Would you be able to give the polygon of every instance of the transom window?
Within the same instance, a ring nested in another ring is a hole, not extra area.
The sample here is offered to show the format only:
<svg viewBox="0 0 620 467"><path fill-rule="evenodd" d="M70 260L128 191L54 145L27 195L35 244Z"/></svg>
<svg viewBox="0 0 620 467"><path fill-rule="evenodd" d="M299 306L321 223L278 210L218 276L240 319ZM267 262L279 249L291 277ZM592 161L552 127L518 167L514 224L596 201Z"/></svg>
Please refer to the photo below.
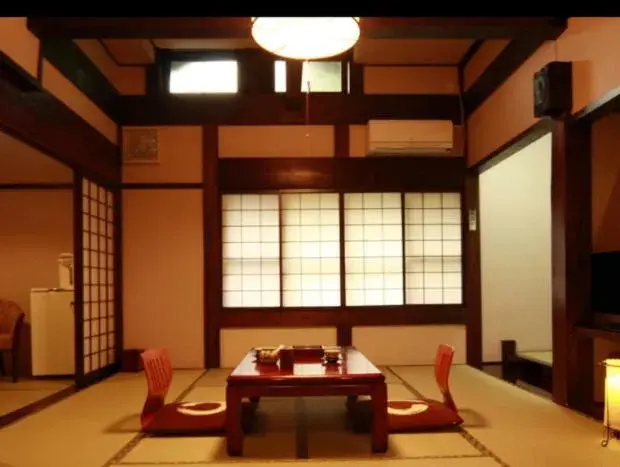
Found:
<svg viewBox="0 0 620 467"><path fill-rule="evenodd" d="M195 94L206 93L238 93L238 64L236 60L204 60L202 61L172 61L170 66L169 85L169 92L175 94L184 94L191 93Z"/></svg>
<svg viewBox="0 0 620 467"><path fill-rule="evenodd" d="M387 193L343 193L226 194L222 196L223 246L223 307L230 308L320 307L443 304L462 304L462 242L460 193Z"/></svg>
<svg viewBox="0 0 620 467"><path fill-rule="evenodd" d="M342 63L338 61L318 61L314 62L304 62L302 65L302 77L301 90L303 93L314 92L331 92L338 93L342 92ZM282 60L277 60L274 64L274 88L275 92L282 93L286 92L286 62Z"/></svg>

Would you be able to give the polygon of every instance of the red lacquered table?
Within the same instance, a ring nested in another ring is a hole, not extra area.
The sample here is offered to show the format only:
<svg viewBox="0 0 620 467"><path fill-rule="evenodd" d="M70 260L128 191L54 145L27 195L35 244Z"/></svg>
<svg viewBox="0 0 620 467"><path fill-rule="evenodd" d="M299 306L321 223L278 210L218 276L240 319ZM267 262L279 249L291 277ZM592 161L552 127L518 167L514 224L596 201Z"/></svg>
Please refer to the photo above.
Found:
<svg viewBox="0 0 620 467"><path fill-rule="evenodd" d="M384 375L359 351L353 347L343 348L341 363L333 365L321 363L322 349L308 348L295 348L293 369L280 369L278 365L267 365L255 363L254 353L250 351L228 377L226 394L227 414L226 426L227 436L227 451L230 456L241 456L243 449L243 435L241 421L241 403L243 398L257 400L261 397L347 396L353 399L360 395L370 395L373 407L372 452L383 453L387 451L388 441L387 402L387 390Z"/></svg>

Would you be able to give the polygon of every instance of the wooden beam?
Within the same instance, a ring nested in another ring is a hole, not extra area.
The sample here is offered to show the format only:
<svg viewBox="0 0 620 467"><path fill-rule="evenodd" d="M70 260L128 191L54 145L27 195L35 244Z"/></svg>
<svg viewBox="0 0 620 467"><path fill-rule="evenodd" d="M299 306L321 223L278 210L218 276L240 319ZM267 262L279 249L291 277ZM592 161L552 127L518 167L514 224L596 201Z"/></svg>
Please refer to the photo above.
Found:
<svg viewBox="0 0 620 467"><path fill-rule="evenodd" d="M349 325L338 325L337 328L337 345L342 346L349 346L353 345L352 338L352 327Z"/></svg>
<svg viewBox="0 0 620 467"><path fill-rule="evenodd" d="M113 192L113 241L114 253L113 257L114 297L115 343L115 362L119 363L123 361L124 346L124 297L123 261L124 255L123 250L124 246L123 237L123 191L117 185ZM119 128L119 134L121 133Z"/></svg>
<svg viewBox="0 0 620 467"><path fill-rule="evenodd" d="M55 182L33 183L27 182L25 183L0 183L0 191L5 190L11 191L34 190L73 190L73 182Z"/></svg>
<svg viewBox="0 0 620 467"><path fill-rule="evenodd" d="M464 104L466 117L470 115L505 81L544 43L544 39L523 39L511 41L468 89L464 94Z"/></svg>
<svg viewBox="0 0 620 467"><path fill-rule="evenodd" d="M491 153L470 167L479 173L483 173L517 152L526 147L544 135L552 131L553 123L550 119L543 118L523 131Z"/></svg>
<svg viewBox="0 0 620 467"><path fill-rule="evenodd" d="M516 39L521 38L538 38L544 40L555 39L566 29L566 19L553 17L420 17L392 18L362 18L361 23L362 37L373 38L446 38L458 39L465 38L483 39L502 38Z"/></svg>
<svg viewBox="0 0 620 467"><path fill-rule="evenodd" d="M242 158L220 159L218 181L221 192L247 192L290 189L322 189L336 191L433 191L452 190L461 191L464 187L466 170L464 157L367 157L363 158Z"/></svg>
<svg viewBox="0 0 620 467"><path fill-rule="evenodd" d="M230 125L267 125L306 124L305 106L301 96L292 96L271 94L237 95L198 95L120 96L119 101L119 123L126 126L155 125L188 125L207 124ZM462 123L458 95L367 95L321 94L317 93L310 96L310 124L334 125L339 124L366 124L368 120L377 118L450 120L456 124ZM297 105L299 99L302 99L301 105Z"/></svg>
<svg viewBox="0 0 620 467"><path fill-rule="evenodd" d="M339 158L348 158L350 155L350 126L346 124L342 124L340 125L336 125L334 129L334 157Z"/></svg>
<svg viewBox="0 0 620 467"><path fill-rule="evenodd" d="M552 300L553 398L555 402L587 413L591 408L593 401L593 339L581 339L576 329L578 325L589 322L592 316L590 291L591 271L591 159L590 139L591 127L587 122L578 122L567 117L554 121L552 132L552 166L551 187L552 235Z"/></svg>
<svg viewBox="0 0 620 467"><path fill-rule="evenodd" d="M267 57L267 54L261 49L245 49L239 50L235 53L239 66L239 92L242 94L273 93L275 85L275 74L273 57ZM301 83L301 76L299 81Z"/></svg>
<svg viewBox="0 0 620 467"><path fill-rule="evenodd" d="M220 324L222 328L237 327L270 327L287 326L294 327L335 326L345 328L355 326L423 325L440 324L466 324L466 314L462 305L411 305L409 306L381 306L379 310L375 307L342 307L319 309L296 308L252 309L225 309L221 314Z"/></svg>
<svg viewBox="0 0 620 467"><path fill-rule="evenodd" d="M68 17L46 18L37 18L29 17L28 22L28 28L39 37L88 38L132 38L155 39L162 38L189 39L246 38L250 37L250 17L167 17L109 18L72 18Z"/></svg>
<svg viewBox="0 0 620 467"><path fill-rule="evenodd" d="M42 53L44 57L48 61L103 111L114 122L117 118L118 92L97 66L93 63L73 40L67 39L47 39L42 41Z"/></svg>
<svg viewBox="0 0 620 467"><path fill-rule="evenodd" d="M480 48L485 41L481 39L476 39L467 50L461 59L458 64L459 73L463 73L464 68L467 64Z"/></svg>
<svg viewBox="0 0 620 467"><path fill-rule="evenodd" d="M167 38L190 39L242 38L250 38L250 17L220 17L116 18L28 18L28 20L28 28L40 37L87 38ZM470 38L479 39L502 38L537 38L543 40L555 39L566 28L566 19L557 17L410 17L376 18L367 17L360 20L361 36L365 38Z"/></svg>
<svg viewBox="0 0 620 467"><path fill-rule="evenodd" d="M36 79L29 74L18 65L7 55L0 51L0 79L9 83L18 90L22 92L40 91L39 84Z"/></svg>
<svg viewBox="0 0 620 467"><path fill-rule="evenodd" d="M132 183L122 183L120 187L124 190L181 190L188 189L192 190L199 189L203 189L205 183L201 182L134 182Z"/></svg>
<svg viewBox="0 0 620 467"><path fill-rule="evenodd" d="M120 180L120 155L118 147L112 143L56 98L46 91L23 92L0 78L0 129L74 169L88 175L97 180L109 182L116 182Z"/></svg>
<svg viewBox="0 0 620 467"><path fill-rule="evenodd" d="M466 361L470 366L481 368L483 363L482 350L482 319L481 296L481 252L479 226L479 214L480 210L479 195L479 175L475 169L469 169L466 174L464 196L462 200L462 236L464 240L463 251L463 295L467 313L466 340ZM462 97L464 86L464 69L467 62L483 42L478 41L472 45L458 67L459 88ZM463 123L463 156L467 164L469 148L468 139L468 122L466 118Z"/></svg>
<svg viewBox="0 0 620 467"><path fill-rule="evenodd" d="M84 200L84 179L79 172L74 172L73 207L73 241L74 263L73 267L74 283L74 306L73 310L75 327L74 328L74 356L75 380L77 388L83 388L87 386L87 382L84 379L85 368L84 361L85 352L84 309L85 288L84 284L85 274L84 267L85 263L84 256L84 216L83 212Z"/></svg>
<svg viewBox="0 0 620 467"><path fill-rule="evenodd" d="M595 101L591 102L585 107L575 114L574 117L577 120L583 120L591 123L613 113L620 113L620 87L617 87L607 93Z"/></svg>

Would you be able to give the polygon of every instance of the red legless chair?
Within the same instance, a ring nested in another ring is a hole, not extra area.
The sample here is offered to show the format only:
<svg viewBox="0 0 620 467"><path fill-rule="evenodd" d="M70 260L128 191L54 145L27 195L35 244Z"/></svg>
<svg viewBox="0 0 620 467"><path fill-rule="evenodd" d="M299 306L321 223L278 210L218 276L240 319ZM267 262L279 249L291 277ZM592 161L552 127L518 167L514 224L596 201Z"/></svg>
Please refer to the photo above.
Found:
<svg viewBox="0 0 620 467"><path fill-rule="evenodd" d="M196 402L180 402L166 403L165 400L172 381L172 367L167 349L148 349L141 354L148 386L148 394L140 417L142 432L157 435L210 434L222 433L225 429L226 413L226 404L222 401ZM250 408L251 404L243 404L244 413Z"/></svg>
<svg viewBox="0 0 620 467"><path fill-rule="evenodd" d="M452 428L463 423L449 388L449 377L454 355L454 347L443 344L438 347L435 364L435 378L443 399L441 401L428 398L422 398L414 400L389 400L387 409L389 428L390 432L403 432L428 431ZM348 405L353 415L353 423L355 431L369 431L372 420L372 409L370 399L366 399Z"/></svg>

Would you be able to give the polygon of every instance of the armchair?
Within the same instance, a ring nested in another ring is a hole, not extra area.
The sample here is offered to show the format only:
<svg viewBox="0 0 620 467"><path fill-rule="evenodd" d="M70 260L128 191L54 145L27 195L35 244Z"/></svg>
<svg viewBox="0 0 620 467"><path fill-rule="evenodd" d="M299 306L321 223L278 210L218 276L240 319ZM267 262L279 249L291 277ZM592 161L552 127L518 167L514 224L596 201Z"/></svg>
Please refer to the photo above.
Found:
<svg viewBox="0 0 620 467"><path fill-rule="evenodd" d="M18 381L19 365L19 349L21 330L25 314L15 302L8 300L0 299L0 374L5 374L4 356L5 352L11 356L11 366L13 383Z"/></svg>

